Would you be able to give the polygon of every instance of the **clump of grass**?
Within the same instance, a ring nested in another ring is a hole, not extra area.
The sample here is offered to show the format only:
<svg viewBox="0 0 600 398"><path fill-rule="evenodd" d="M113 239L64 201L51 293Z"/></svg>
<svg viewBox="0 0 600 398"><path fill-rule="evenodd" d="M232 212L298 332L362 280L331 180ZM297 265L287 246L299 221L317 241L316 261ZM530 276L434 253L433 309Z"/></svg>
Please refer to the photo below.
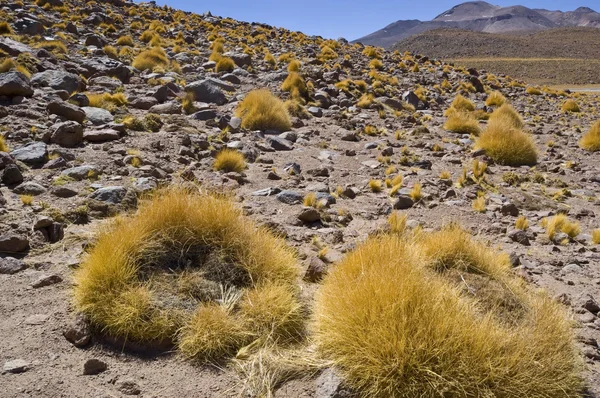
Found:
<svg viewBox="0 0 600 398"><path fill-rule="evenodd" d="M596 244L600 244L600 229L596 229L592 231L592 243Z"/></svg>
<svg viewBox="0 0 600 398"><path fill-rule="evenodd" d="M108 46L104 46L103 50L105 54L109 57L114 59L118 59L118 54L117 49L113 46L106 45Z"/></svg>
<svg viewBox="0 0 600 398"><path fill-rule="evenodd" d="M116 44L119 46L127 46L132 47L134 46L134 42L131 36L122 36L118 38Z"/></svg>
<svg viewBox="0 0 600 398"><path fill-rule="evenodd" d="M374 95L369 93L370 94L363 94L358 101L356 106L363 109L368 108L372 105L375 101Z"/></svg>
<svg viewBox="0 0 600 398"><path fill-rule="evenodd" d="M13 34L13 31L9 23L5 21L1 21L3 22L0 22L0 35L9 35Z"/></svg>
<svg viewBox="0 0 600 398"><path fill-rule="evenodd" d="M139 70L149 70L151 71L157 68L167 68L169 64L168 58L164 50L160 47L154 47L143 51L136 56L132 63L133 67Z"/></svg>
<svg viewBox="0 0 600 398"><path fill-rule="evenodd" d="M6 142L6 140L4 136L0 134L0 152L9 152L9 147Z"/></svg>
<svg viewBox="0 0 600 398"><path fill-rule="evenodd" d="M226 199L176 188L156 194L141 206L135 216L117 218L111 226L101 232L94 246L75 275L75 303L77 310L84 314L94 326L113 337L149 344L169 342L175 345L185 357L207 361L230 355L247 344L270 337L277 341L288 338L300 328L302 314L296 296L298 269L293 253L283 242L242 215L241 211Z"/></svg>
<svg viewBox="0 0 600 398"><path fill-rule="evenodd" d="M506 102L506 98L503 96L501 92L497 91L493 91L487 98L485 102L486 106L501 106Z"/></svg>
<svg viewBox="0 0 600 398"><path fill-rule="evenodd" d="M532 86L528 86L526 90L527 94L534 95L542 95L543 93L540 89Z"/></svg>
<svg viewBox="0 0 600 398"><path fill-rule="evenodd" d="M242 118L242 127L251 130L264 130L287 131L291 128L291 123L288 112L283 102L266 89L252 90L240 103L236 111L236 116Z"/></svg>
<svg viewBox="0 0 600 398"><path fill-rule="evenodd" d="M382 188L382 182L379 180L371 179L368 185L372 192L376 193L381 192Z"/></svg>
<svg viewBox="0 0 600 398"><path fill-rule="evenodd" d="M541 223L546 230L547 235L550 240L554 240L557 233L561 232L567 234L571 238L575 238L581 232L581 228L576 221L571 221L564 213L560 213L555 216L543 219Z"/></svg>
<svg viewBox="0 0 600 398"><path fill-rule="evenodd" d="M30 206L33 204L34 196L30 195L21 195L19 196L20 200L24 206Z"/></svg>
<svg viewBox="0 0 600 398"><path fill-rule="evenodd" d="M436 233L418 233L407 239L395 234L374 237L349 254L328 273L316 295L314 310L314 339L319 353L339 370L347 383L363 396L388 398L450 396L523 396L540 398L553 396L578 397L582 386L580 375L580 361L575 351L570 323L562 309L544 294L530 291L511 273L508 258L476 242L460 228L450 227Z"/></svg>
<svg viewBox="0 0 600 398"><path fill-rule="evenodd" d="M489 123L494 123L498 122L506 126L510 126L517 129L522 129L524 125L521 117L518 113L512 106L508 104L504 104L499 108L494 111L489 118Z"/></svg>
<svg viewBox="0 0 600 398"><path fill-rule="evenodd" d="M224 149L217 154L213 165L214 169L218 171L233 172L237 172L239 173L246 169L246 164L244 156L241 152L233 149Z"/></svg>
<svg viewBox="0 0 600 398"><path fill-rule="evenodd" d="M484 213L486 210L486 202L484 197L483 196L479 196L474 200L472 204L472 208L476 211L480 213Z"/></svg>
<svg viewBox="0 0 600 398"><path fill-rule="evenodd" d="M454 111L471 112L475 110L475 105L472 101L465 97L460 94L458 94L455 98L451 104L450 109L446 110L445 115L448 116L454 112Z"/></svg>
<svg viewBox="0 0 600 398"><path fill-rule="evenodd" d="M89 100L89 107L103 108L112 112L118 107L127 105L128 103L127 97L122 93L117 93L113 94L107 93L90 93L86 94Z"/></svg>
<svg viewBox="0 0 600 398"><path fill-rule="evenodd" d="M298 97L307 97L308 93L308 88L304 80L299 73L295 72L290 72L287 77L282 84L281 89L290 93L291 96L295 98Z"/></svg>
<svg viewBox="0 0 600 398"><path fill-rule="evenodd" d="M561 111L567 113L565 112L577 113L582 111L576 101L572 99L569 99L565 101L561 107Z"/></svg>
<svg viewBox="0 0 600 398"><path fill-rule="evenodd" d="M478 121L472 117L469 113L463 112L454 112L450 114L450 115L444 125L444 129L457 133L464 134L468 134L478 136L481 132L480 126Z"/></svg>
<svg viewBox="0 0 600 398"><path fill-rule="evenodd" d="M287 69L289 73L294 72L299 72L301 68L302 65L300 61L293 59L288 65Z"/></svg>
<svg viewBox="0 0 600 398"><path fill-rule="evenodd" d="M36 47L39 48L43 48L51 52L58 54L66 54L68 51L66 45L62 42L58 40L48 40L50 41L45 41L37 44Z"/></svg>
<svg viewBox="0 0 600 398"><path fill-rule="evenodd" d="M509 106L505 104L500 108L494 112L490 118L487 129L477 138L475 145L476 149L484 149L487 155L498 163L511 166L532 165L537 162L537 150L531 136L519 128L515 126L520 119L515 118ZM498 111L499 115L493 116Z"/></svg>
<svg viewBox="0 0 600 398"><path fill-rule="evenodd" d="M217 62L215 69L216 72L232 72L235 68L235 62L229 57L220 57L218 61Z"/></svg>
<svg viewBox="0 0 600 398"><path fill-rule="evenodd" d="M406 214L397 211L393 211L388 218L388 224L390 228L390 233L399 235L403 235L406 231L407 227L407 220L408 218Z"/></svg>
<svg viewBox="0 0 600 398"><path fill-rule="evenodd" d="M515 223L515 225L516 229L523 230L527 230L529 227L529 223L526 217L522 215L518 217Z"/></svg>
<svg viewBox="0 0 600 398"><path fill-rule="evenodd" d="M417 202L421 200L423 196L422 191L422 185L419 183L415 183L409 194L409 195L414 202Z"/></svg>
<svg viewBox="0 0 600 398"><path fill-rule="evenodd" d="M582 149L593 152L600 150L600 120L592 126L588 132L583 135L579 142L579 145Z"/></svg>

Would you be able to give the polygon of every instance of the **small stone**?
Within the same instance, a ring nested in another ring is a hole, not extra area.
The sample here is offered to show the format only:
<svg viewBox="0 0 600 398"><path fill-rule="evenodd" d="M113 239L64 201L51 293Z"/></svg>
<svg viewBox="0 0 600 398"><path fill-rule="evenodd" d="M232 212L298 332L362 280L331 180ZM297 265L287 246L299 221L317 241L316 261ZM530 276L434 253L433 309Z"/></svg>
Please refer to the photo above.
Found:
<svg viewBox="0 0 600 398"><path fill-rule="evenodd" d="M40 277L34 282L30 285L34 288L39 288L48 286L62 282L63 279L58 275L56 274L53 274L49 275L44 275Z"/></svg>
<svg viewBox="0 0 600 398"><path fill-rule="evenodd" d="M3 369L5 372L17 374L18 373L22 373L26 371L31 367L30 363L24 360L20 359L16 359L14 360L5 362Z"/></svg>
<svg viewBox="0 0 600 398"><path fill-rule="evenodd" d="M527 234L524 230L515 229L510 231L509 230L508 237L513 241L519 243L523 245L527 246L531 245Z"/></svg>
<svg viewBox="0 0 600 398"><path fill-rule="evenodd" d="M395 210L403 210L411 208L414 204L414 201L409 196L405 195L399 195L396 201L393 206Z"/></svg>
<svg viewBox="0 0 600 398"><path fill-rule="evenodd" d="M0 258L0 274L6 274L10 275L15 274L27 268L25 264L21 260L11 257Z"/></svg>
<svg viewBox="0 0 600 398"><path fill-rule="evenodd" d="M0 253L19 253L25 251L29 248L29 242L27 238L21 235L16 234L11 232L0 236Z"/></svg>
<svg viewBox="0 0 600 398"><path fill-rule="evenodd" d="M106 363L98 359L89 359L84 363L83 368L83 375L96 375L105 371L108 367Z"/></svg>
<svg viewBox="0 0 600 398"><path fill-rule="evenodd" d="M127 193L127 189L122 186L109 186L97 190L90 195L89 198L113 204L119 204L125 197Z"/></svg>
<svg viewBox="0 0 600 398"><path fill-rule="evenodd" d="M118 390L125 395L139 395L141 392L141 390L136 382L130 379L123 379L125 380L120 380L116 383L117 387Z"/></svg>
<svg viewBox="0 0 600 398"><path fill-rule="evenodd" d="M320 220L320 213L315 208L311 207L304 207L300 212L297 217L299 220L305 223L312 223Z"/></svg>
<svg viewBox="0 0 600 398"><path fill-rule="evenodd" d="M30 316L25 319L24 323L28 325L40 325L47 321L49 317L48 315L42 314L35 314Z"/></svg>
<svg viewBox="0 0 600 398"><path fill-rule="evenodd" d="M326 263L317 257L313 256L309 259L308 267L306 271L303 279L309 282L315 283L319 281L326 275L328 267Z"/></svg>
<svg viewBox="0 0 600 398"><path fill-rule="evenodd" d="M85 319L82 315L78 315L63 331L63 336L71 343L76 347L80 348L84 347L90 343L91 337L91 332L88 324Z"/></svg>
<svg viewBox="0 0 600 398"><path fill-rule="evenodd" d="M276 137L269 137L268 141L269 141L271 147L277 151L289 151L293 150L293 143L290 141L286 140L286 139L275 136Z"/></svg>

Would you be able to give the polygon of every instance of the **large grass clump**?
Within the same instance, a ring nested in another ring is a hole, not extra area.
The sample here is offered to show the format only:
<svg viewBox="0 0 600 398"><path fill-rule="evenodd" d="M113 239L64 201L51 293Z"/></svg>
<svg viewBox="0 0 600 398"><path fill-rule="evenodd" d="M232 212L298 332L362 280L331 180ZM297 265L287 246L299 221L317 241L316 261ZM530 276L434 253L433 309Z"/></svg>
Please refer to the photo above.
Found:
<svg viewBox="0 0 600 398"><path fill-rule="evenodd" d="M479 123L470 113L462 112L452 112L449 116L446 122L443 127L447 130L457 133L464 134L468 134L478 136L481 132L480 128Z"/></svg>
<svg viewBox="0 0 600 398"><path fill-rule="evenodd" d="M291 121L286 107L282 101L276 97L267 89L258 89L250 92L239 105L236 111L236 115L242 119L242 127L251 130L263 130L288 131L291 127Z"/></svg>
<svg viewBox="0 0 600 398"><path fill-rule="evenodd" d="M580 147L585 150L593 152L600 150L600 120L592 126L588 132L583 135L579 142Z"/></svg>
<svg viewBox="0 0 600 398"><path fill-rule="evenodd" d="M419 232L409 236L406 232L372 238L342 260L325 278L316 296L314 315L314 338L319 353L337 367L347 383L364 397L380 398L413 397L578 397L581 386L579 360L574 347L570 323L559 305L545 295L528 290L522 281L512 275L508 258L473 240L469 234L454 225L430 234Z"/></svg>
<svg viewBox="0 0 600 398"><path fill-rule="evenodd" d="M534 165L537 161L537 150L531 136L521 129L522 125L522 121L519 116L510 105L505 104L493 113L488 122L488 126L481 134L476 141L475 146L478 149L484 149L487 156L491 158L497 163L511 166L530 165Z"/></svg>
<svg viewBox="0 0 600 398"><path fill-rule="evenodd" d="M295 256L285 243L243 216L241 210L224 198L177 188L156 193L152 199L144 203L134 216L119 218L101 234L75 275L75 303L77 310L84 314L97 329L114 339L153 345L174 344L185 357L201 360L212 360L233 354L241 347L269 336L275 341L296 336L301 327L302 312L297 300L296 280L298 273Z"/></svg>
<svg viewBox="0 0 600 398"><path fill-rule="evenodd" d="M156 68L161 68L165 69L169 66L169 61L167 56L164 50L160 47L153 47L149 49L144 51L143 51L135 57L132 63L133 67L139 70L148 70L152 71Z"/></svg>
<svg viewBox="0 0 600 398"><path fill-rule="evenodd" d="M241 152L233 149L224 149L217 154L213 165L214 169L218 171L233 172L242 172L246 168L246 164L244 156Z"/></svg>

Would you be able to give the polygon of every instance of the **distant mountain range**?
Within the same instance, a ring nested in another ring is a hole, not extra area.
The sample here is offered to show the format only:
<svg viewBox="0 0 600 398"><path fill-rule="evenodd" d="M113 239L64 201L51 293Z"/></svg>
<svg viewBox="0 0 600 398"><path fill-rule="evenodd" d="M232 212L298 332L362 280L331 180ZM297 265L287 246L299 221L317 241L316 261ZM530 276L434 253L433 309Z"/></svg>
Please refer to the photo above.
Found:
<svg viewBox="0 0 600 398"><path fill-rule="evenodd" d="M498 33L531 32L563 27L587 27L600 28L600 13L586 7L580 7L573 11L566 12L541 9L532 9L519 5L507 7L496 6L483 1L473 1L460 4L442 13L431 21L409 20L400 20L393 23L380 30L356 40L366 45L373 45L389 48L402 39L435 29L454 28L469 30L477 32Z"/></svg>

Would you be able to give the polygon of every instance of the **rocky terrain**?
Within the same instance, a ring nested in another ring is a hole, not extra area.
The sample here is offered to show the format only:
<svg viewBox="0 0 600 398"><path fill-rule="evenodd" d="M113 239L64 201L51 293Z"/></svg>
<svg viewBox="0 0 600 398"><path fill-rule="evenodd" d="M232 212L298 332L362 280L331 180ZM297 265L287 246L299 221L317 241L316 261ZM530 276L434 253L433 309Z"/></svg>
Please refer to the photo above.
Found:
<svg viewBox="0 0 600 398"><path fill-rule="evenodd" d="M510 254L515 273L561 302L572 316L589 397L600 395L600 244L598 152L586 152L577 143L598 119L599 97L531 87L512 78L460 67L415 54L386 51L340 40L327 40L264 25L188 13L147 3L136 4L126 1L38 0L34 1L7 0L0 8L0 53L0 257L0 384L2 397L119 397L133 395L148 397L248 397L243 375L232 366L197 365L170 352L150 353L108 342L90 332L88 325L73 309L73 276L101 228L116 214L132 213L147 194L160 187L183 183L230 194L249 217L281 234L297 252L304 274L301 293L308 304L323 277L343 256L370 235L387 228L387 218L394 209L407 214L409 228L435 229L456 221L481 240ZM459 92L475 103L483 126L493 107L484 104L494 90L500 91L523 118L539 153L535 166L510 167L494 163L483 151L473 151L474 137L445 130L446 112ZM247 92L263 87L285 101L292 116L292 129L284 132L246 130L234 111ZM333 370L328 369L276 385L274 397L351 397ZM242 172L214 171L215 156L226 147L242 152L248 164ZM548 234L543 219L565 213L579 228L579 232ZM575 100L581 112L561 111L566 99ZM305 197L313 192L320 205L306 207ZM402 175L398 190L383 181ZM302 96L285 85L289 75L301 79L292 85ZM150 61L150 67L138 57L146 51Z"/></svg>
<svg viewBox="0 0 600 398"><path fill-rule="evenodd" d="M484 1L470 1L458 5L442 13L430 21L408 20L401 20L394 22L382 29L356 40L364 44L385 47L390 47L400 40L435 29L453 28L490 33L507 33L541 31L561 27L585 27L596 28L600 27L600 14L587 7L580 7L572 11L565 12L540 9L532 9L518 5L506 7L496 6Z"/></svg>

